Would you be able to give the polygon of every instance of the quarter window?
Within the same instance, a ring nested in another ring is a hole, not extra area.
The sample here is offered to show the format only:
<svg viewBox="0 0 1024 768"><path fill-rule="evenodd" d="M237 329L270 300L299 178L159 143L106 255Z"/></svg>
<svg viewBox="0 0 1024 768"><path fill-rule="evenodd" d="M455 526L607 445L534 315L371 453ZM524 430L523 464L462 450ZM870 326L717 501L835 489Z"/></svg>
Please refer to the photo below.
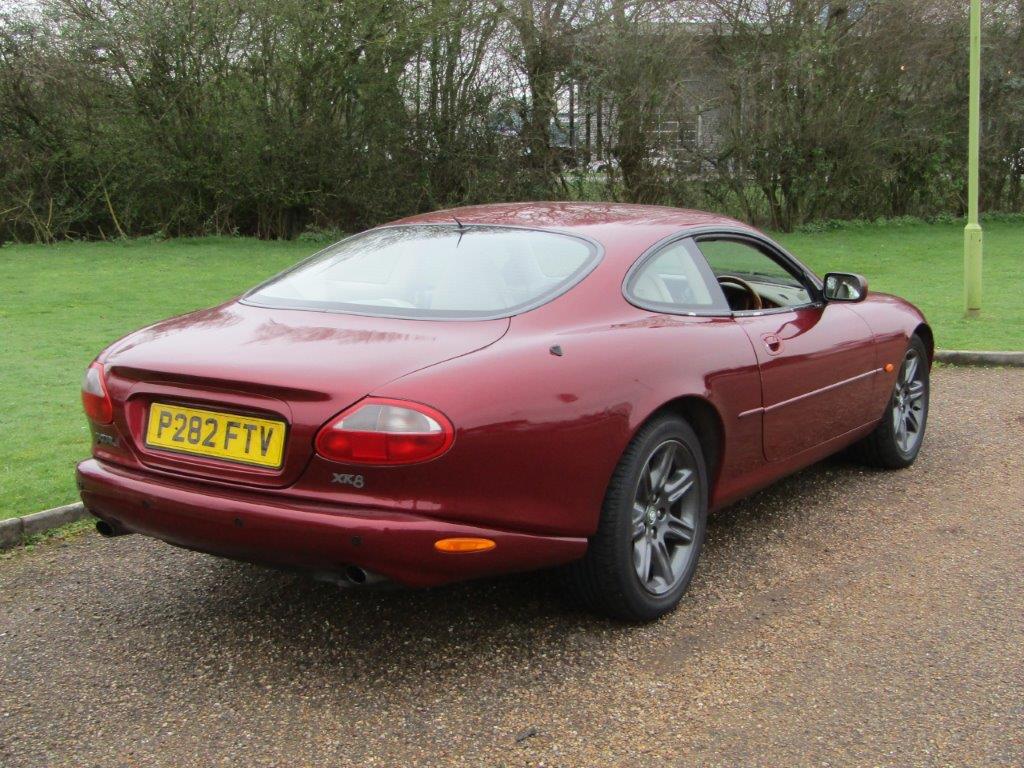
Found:
<svg viewBox="0 0 1024 768"><path fill-rule="evenodd" d="M626 287L627 297L642 306L667 312L723 311L727 310L722 299L722 293L714 283L714 277L691 251L687 240L679 240L668 245L641 265L630 278Z"/></svg>

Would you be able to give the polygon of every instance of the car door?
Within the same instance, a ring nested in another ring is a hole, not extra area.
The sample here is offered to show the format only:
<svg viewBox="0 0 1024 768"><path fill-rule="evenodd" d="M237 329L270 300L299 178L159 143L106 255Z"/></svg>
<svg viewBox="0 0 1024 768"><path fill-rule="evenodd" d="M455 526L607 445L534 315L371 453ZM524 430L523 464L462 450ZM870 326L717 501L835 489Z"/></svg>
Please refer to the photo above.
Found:
<svg viewBox="0 0 1024 768"><path fill-rule="evenodd" d="M866 323L848 306L824 303L817 278L772 242L746 234L725 232L703 234L694 241L723 288L732 307L734 320L746 333L756 353L761 376L763 445L765 458L771 462L786 459L861 426L871 420L876 356L872 334ZM725 281L724 277L736 278L756 290L765 306L759 309L741 300L742 284Z"/></svg>

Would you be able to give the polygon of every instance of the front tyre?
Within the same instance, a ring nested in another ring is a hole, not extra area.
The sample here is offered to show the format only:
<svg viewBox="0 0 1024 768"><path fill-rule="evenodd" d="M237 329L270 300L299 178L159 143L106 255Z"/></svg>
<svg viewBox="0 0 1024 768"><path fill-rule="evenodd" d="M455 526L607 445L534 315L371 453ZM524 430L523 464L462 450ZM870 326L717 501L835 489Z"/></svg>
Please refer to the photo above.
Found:
<svg viewBox="0 0 1024 768"><path fill-rule="evenodd" d="M668 415L656 418L642 428L628 446L611 478L596 534L590 540L585 558L570 566L568 578L571 592L590 609L617 619L629 621L650 621L674 609L692 580L705 536L708 498L707 471L698 439L691 427L680 418Z"/></svg>
<svg viewBox="0 0 1024 768"><path fill-rule="evenodd" d="M890 469L906 468L915 462L922 445L928 418L930 387L930 365L925 345L916 334L911 339L901 365L885 414L874 431L854 447L855 454L865 463L871 466Z"/></svg>

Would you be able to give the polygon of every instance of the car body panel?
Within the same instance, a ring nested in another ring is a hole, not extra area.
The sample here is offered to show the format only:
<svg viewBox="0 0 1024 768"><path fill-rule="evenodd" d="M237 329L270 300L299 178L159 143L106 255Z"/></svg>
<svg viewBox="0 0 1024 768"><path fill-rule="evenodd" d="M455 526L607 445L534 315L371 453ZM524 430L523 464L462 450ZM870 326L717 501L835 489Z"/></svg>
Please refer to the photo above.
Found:
<svg viewBox="0 0 1024 768"><path fill-rule="evenodd" d="M138 475L93 459L79 464L78 480L86 507L100 511L103 520L121 530L149 535L180 547L256 563L306 570L336 578L346 566L355 566L375 575L410 586L427 587L467 579L555 565L581 557L586 550L586 539L534 535L449 523L421 515L368 508L347 509L338 505L312 504L234 489L209 492L201 486ZM438 552L433 542L449 537L487 537L497 544L487 558Z"/></svg>
<svg viewBox="0 0 1024 768"><path fill-rule="evenodd" d="M926 344L931 344L931 332L922 313L902 298L883 293L869 292L867 300L849 306L870 328L875 344L877 358L881 367L888 363L893 364L894 370L883 373L875 380L874 400L876 407L887 402L899 371L900 364L907 349L909 339L919 328L926 327ZM930 361L935 351L929 346L928 352Z"/></svg>
<svg viewBox="0 0 1024 768"><path fill-rule="evenodd" d="M830 304L735 318L747 333L756 352L761 374L763 411L764 455L769 462L790 457L829 439L877 419L879 411L875 406L875 379L878 373L875 347L870 328L858 315L842 304Z"/></svg>
<svg viewBox="0 0 1024 768"><path fill-rule="evenodd" d="M98 359L105 364L108 387L119 407L115 421L116 443L100 446L98 457L108 461L247 484L280 487L296 481L313 455L313 437L325 419L364 397L376 387L414 371L474 351L497 341L508 330L508 319L469 322L409 321L336 313L265 309L235 302L165 321L133 333L113 345ZM290 431L284 465L278 470L238 465L146 447L143 438L149 406L155 400L286 420Z"/></svg>
<svg viewBox="0 0 1024 768"><path fill-rule="evenodd" d="M441 510L460 519L481 519L490 524L571 535L590 535L594 532L607 480L634 432L652 411L664 404L666 387L700 394L728 412L733 402L743 407L759 402L758 375L753 355L740 329L727 320L650 317L629 320L625 315L618 322L543 333L518 317L501 345L429 371L403 378L375 393L433 402L458 425L457 447L433 466L402 474L402 484L413 483L414 494L436 499ZM365 473L369 485L388 481L385 472ZM458 476L445 470L446 461L463 470ZM550 346L559 346L561 355L551 354ZM698 355L702 366L692 365Z"/></svg>
<svg viewBox="0 0 1024 768"><path fill-rule="evenodd" d="M596 527L609 478L636 430L662 409L702 408L712 476L710 504L714 510L848 445L871 431L885 410L899 362L923 316L904 300L874 293L858 304L825 303L789 311L705 315L663 313L635 306L623 296L623 284L633 264L671 238L718 231L764 236L738 222L710 214L657 207L604 204L539 203L478 206L417 216L395 223L480 224L542 228L590 237L602 246L601 260L583 280L550 302L510 318L479 321L411 320L247 306L234 302L162 323L125 338L101 354L116 412L114 425L93 425L94 457L78 469L85 503L99 518L183 546L245 559L324 570L356 564L408 584L428 584L563 563L582 556ZM399 467L343 465L315 455L312 442L321 425L365 395L420 402L444 412L456 429L450 451L428 462ZM287 419L290 432L284 467L269 470L152 451L140 444L147 404L157 398ZM483 534L499 542L492 551L450 559L426 547L428 537ZM354 537L375 542L373 551L354 552L344 543ZM771 355L763 337L777 337L782 351Z"/></svg>

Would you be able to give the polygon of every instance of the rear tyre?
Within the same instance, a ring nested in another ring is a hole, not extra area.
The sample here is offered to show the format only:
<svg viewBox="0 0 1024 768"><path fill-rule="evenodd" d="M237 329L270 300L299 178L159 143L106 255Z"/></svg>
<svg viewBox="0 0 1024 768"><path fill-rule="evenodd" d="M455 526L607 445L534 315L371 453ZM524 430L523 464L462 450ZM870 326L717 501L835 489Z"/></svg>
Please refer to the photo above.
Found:
<svg viewBox="0 0 1024 768"><path fill-rule="evenodd" d="M852 448L854 456L867 465L887 469L899 469L908 467L914 463L922 446L928 415L930 387L930 364L925 345L916 334L911 339L901 365L885 414L874 431Z"/></svg>
<svg viewBox="0 0 1024 768"><path fill-rule="evenodd" d="M585 558L569 566L567 581L571 595L589 609L620 620L640 622L653 620L674 609L692 580L705 537L708 493L707 471L698 439L691 427L681 418L668 415L656 418L642 428L628 446L612 476L602 508L598 530L590 540Z"/></svg>

